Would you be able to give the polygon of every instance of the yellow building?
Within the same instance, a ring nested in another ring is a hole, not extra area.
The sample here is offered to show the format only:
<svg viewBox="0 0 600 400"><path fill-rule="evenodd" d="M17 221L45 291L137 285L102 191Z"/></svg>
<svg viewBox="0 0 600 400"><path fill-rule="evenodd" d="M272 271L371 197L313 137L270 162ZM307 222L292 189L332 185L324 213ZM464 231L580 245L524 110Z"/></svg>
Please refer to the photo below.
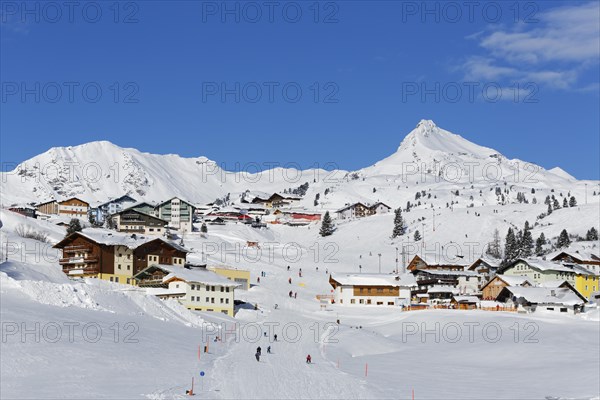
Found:
<svg viewBox="0 0 600 400"><path fill-rule="evenodd" d="M587 299L591 298L592 293L599 291L599 283L600 277L597 275L583 273L585 274L577 274L575 278L575 289L583 296Z"/></svg>
<svg viewBox="0 0 600 400"><path fill-rule="evenodd" d="M240 284L240 289L248 290L250 288L250 284L251 280L250 271L238 269L233 267L225 266L210 266L206 268L210 270L217 274L237 283Z"/></svg>

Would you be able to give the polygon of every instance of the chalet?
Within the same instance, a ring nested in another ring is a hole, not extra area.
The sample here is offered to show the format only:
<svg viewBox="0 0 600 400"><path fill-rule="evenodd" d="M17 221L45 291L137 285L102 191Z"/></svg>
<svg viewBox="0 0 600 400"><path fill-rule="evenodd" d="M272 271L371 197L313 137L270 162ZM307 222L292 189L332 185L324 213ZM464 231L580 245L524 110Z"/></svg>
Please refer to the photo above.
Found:
<svg viewBox="0 0 600 400"><path fill-rule="evenodd" d="M390 212L391 208L382 202L378 202L370 206L364 204L364 203L359 202L352 204L348 205L336 211L339 219L360 218L377 214L384 214Z"/></svg>
<svg viewBox="0 0 600 400"><path fill-rule="evenodd" d="M16 205L14 206L8 207L10 211L23 215L23 216L36 219L37 217L37 209L34 207L27 205Z"/></svg>
<svg viewBox="0 0 600 400"><path fill-rule="evenodd" d="M365 204L358 202L344 207L336 211L339 219L360 218L364 217L369 215L369 208Z"/></svg>
<svg viewBox="0 0 600 400"><path fill-rule="evenodd" d="M243 204L233 206L233 208L237 210L240 214L256 215L260 216L265 215L269 212L266 206L262 204L258 204L242 203Z"/></svg>
<svg viewBox="0 0 600 400"><path fill-rule="evenodd" d="M230 316L234 316L234 308L235 288L241 285L204 268L193 268L179 267L171 265L155 264L146 268L135 275L140 287L145 287L148 293L163 298L175 298L183 305L190 310L212 312L220 312Z"/></svg>
<svg viewBox="0 0 600 400"><path fill-rule="evenodd" d="M436 257L415 255L408 265L407 268L408 271L413 271L417 269L426 269L431 270L435 269L455 271L464 271L468 265L461 263L457 263L455 259L450 260L440 259ZM460 256L455 257L459 260L463 258Z"/></svg>
<svg viewBox="0 0 600 400"><path fill-rule="evenodd" d="M134 209L128 209L116 213L111 216L115 229L120 232L124 232L149 235L155 235L162 236L166 231L167 221Z"/></svg>
<svg viewBox="0 0 600 400"><path fill-rule="evenodd" d="M90 204L78 198L74 197L69 199L58 202L58 215L60 215L77 218L86 218L88 214L89 205Z"/></svg>
<svg viewBox="0 0 600 400"><path fill-rule="evenodd" d="M532 286L526 277L517 276L509 275L496 275L484 285L481 290L482 294L482 299L487 300L495 300L500 292L504 287L511 286Z"/></svg>
<svg viewBox="0 0 600 400"><path fill-rule="evenodd" d="M553 257L552 261L564 262L580 264L589 265L600 265L600 258L598 255L591 253L586 254L582 254L578 252L561 252Z"/></svg>
<svg viewBox="0 0 600 400"><path fill-rule="evenodd" d="M91 217L95 219L96 223L100 225L104 223L107 217L117 213L133 205L137 202L135 199L128 195L124 195L117 198L108 201L103 203L98 204L94 207L90 208L89 212Z"/></svg>
<svg viewBox="0 0 600 400"><path fill-rule="evenodd" d="M177 197L174 197L157 205L157 214L156 216L164 220L168 221L170 227L171 227L182 232L193 232L193 227L194 205Z"/></svg>
<svg viewBox="0 0 600 400"><path fill-rule="evenodd" d="M413 296L426 293L430 295L430 298L442 298L449 299L454 294L472 294L479 293L479 286L482 278L476 272L472 271L443 270L437 269L416 269L411 272L415 277L417 286L413 291ZM432 289L440 286L450 290L442 291L437 291ZM434 293L437 295L432 295Z"/></svg>
<svg viewBox="0 0 600 400"><path fill-rule="evenodd" d="M542 287L508 286L502 289L497 298L497 301L506 303L515 307L520 306L531 312L536 311L559 313L576 313L582 310L586 301L580 294L569 285L569 287L549 288Z"/></svg>
<svg viewBox="0 0 600 400"><path fill-rule="evenodd" d="M410 304L411 293L410 289L414 286L414 281L412 277L406 274L402 276L386 274L345 274L331 274L329 280L330 285L333 287L334 297L334 301L339 304L348 305L386 305L390 306L399 305L406 305Z"/></svg>
<svg viewBox="0 0 600 400"><path fill-rule="evenodd" d="M58 213L58 202L55 200L52 200L41 203L40 203L35 206L38 212L43 214L52 215L57 215Z"/></svg>
<svg viewBox="0 0 600 400"><path fill-rule="evenodd" d="M135 284L133 277L139 271L146 268L150 265L162 263L183 267L186 259L187 250L178 245L166 241L160 238L125 234L95 229L86 229L82 231L73 233L52 247L62 249L62 256L59 261L64 273L71 277L92 277L120 283Z"/></svg>
<svg viewBox="0 0 600 400"><path fill-rule="evenodd" d="M250 202L252 204L262 204L267 208L271 208L285 206L289 205L301 199L300 197L292 195L287 194L273 193L273 194L266 196L262 194L254 196Z"/></svg>
<svg viewBox="0 0 600 400"><path fill-rule="evenodd" d="M500 267L501 260L496 259L488 257L481 257L471 264L467 270L474 271L483 276L488 280L495 275Z"/></svg>
<svg viewBox="0 0 600 400"><path fill-rule="evenodd" d="M380 202L377 202L369 207L369 209L370 215L381 214L386 214L390 212L391 211L391 207L390 207L384 203Z"/></svg>
<svg viewBox="0 0 600 400"><path fill-rule="evenodd" d="M452 297L451 302L454 308L464 310L477 309L480 302L479 298L475 296L466 296L456 295Z"/></svg>

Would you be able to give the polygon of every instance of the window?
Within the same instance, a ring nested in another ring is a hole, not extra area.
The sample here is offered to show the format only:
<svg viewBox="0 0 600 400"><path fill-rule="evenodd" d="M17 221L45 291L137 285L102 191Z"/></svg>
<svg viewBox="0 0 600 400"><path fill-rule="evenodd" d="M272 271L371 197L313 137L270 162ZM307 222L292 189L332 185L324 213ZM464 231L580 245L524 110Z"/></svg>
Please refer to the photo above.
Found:
<svg viewBox="0 0 600 400"><path fill-rule="evenodd" d="M209 301L209 297L206 297L205 300L208 304Z"/></svg>
<svg viewBox="0 0 600 400"><path fill-rule="evenodd" d="M115 282L118 283L119 282L119 278L117 277L115 277Z"/></svg>
<svg viewBox="0 0 600 400"><path fill-rule="evenodd" d="M129 264L127 267L127 270L130 270L131 268L131 267Z"/></svg>
<svg viewBox="0 0 600 400"><path fill-rule="evenodd" d="M110 281L113 282L114 281L113 277L110 277Z"/></svg>
<svg viewBox="0 0 600 400"><path fill-rule="evenodd" d="M565 312L566 313L568 311L567 308L560 308L560 312Z"/></svg>
<svg viewBox="0 0 600 400"><path fill-rule="evenodd" d="M379 293L383 293L383 288L378 288L377 291Z"/></svg>
<svg viewBox="0 0 600 400"><path fill-rule="evenodd" d="M121 269L121 264L118 264L118 269Z"/></svg>
<svg viewBox="0 0 600 400"><path fill-rule="evenodd" d="M355 304L355 299L352 299L350 300L351 304Z"/></svg>
<svg viewBox="0 0 600 400"><path fill-rule="evenodd" d="M224 287L221 286L220 291L223 292L224 292Z"/></svg>
<svg viewBox="0 0 600 400"><path fill-rule="evenodd" d="M227 287L226 289L226 293L227 292L231 291L229 289L231 288Z"/></svg>
<svg viewBox="0 0 600 400"><path fill-rule="evenodd" d="M224 303L224 299L222 298L220 298L220 303L223 304Z"/></svg>
<svg viewBox="0 0 600 400"><path fill-rule="evenodd" d="M191 290L195 290L195 285L191 285Z"/></svg>
<svg viewBox="0 0 600 400"><path fill-rule="evenodd" d="M388 302L388 305L393 306L394 304L394 302Z"/></svg>
<svg viewBox="0 0 600 400"><path fill-rule="evenodd" d="M130 284L130 278L127 278L126 280L127 284Z"/></svg>
<svg viewBox="0 0 600 400"><path fill-rule="evenodd" d="M213 296L211 299L211 303L215 303L215 299Z"/></svg>
<svg viewBox="0 0 600 400"><path fill-rule="evenodd" d="M195 296L191 296L191 300L192 302L195 301Z"/></svg>
<svg viewBox="0 0 600 400"><path fill-rule="evenodd" d="M225 303L228 304L229 304L229 299L227 299L229 298L225 299Z"/></svg>
<svg viewBox="0 0 600 400"><path fill-rule="evenodd" d="M367 299L367 304L371 304L371 299Z"/></svg>

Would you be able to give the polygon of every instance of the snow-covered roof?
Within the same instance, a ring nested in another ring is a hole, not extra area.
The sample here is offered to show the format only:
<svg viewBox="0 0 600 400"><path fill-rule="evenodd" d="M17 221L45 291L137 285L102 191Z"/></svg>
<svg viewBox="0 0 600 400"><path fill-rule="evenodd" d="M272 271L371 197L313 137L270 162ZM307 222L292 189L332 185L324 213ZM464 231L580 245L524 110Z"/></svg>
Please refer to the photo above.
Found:
<svg viewBox="0 0 600 400"><path fill-rule="evenodd" d="M479 298L475 296L457 295L452 297L459 303L477 303L481 300Z"/></svg>
<svg viewBox="0 0 600 400"><path fill-rule="evenodd" d="M509 290L517 299L523 297L528 303L545 304L558 304L571 305L582 304L584 301L569 288L557 288L529 287L519 286L517 287L507 287L503 290Z"/></svg>
<svg viewBox="0 0 600 400"><path fill-rule="evenodd" d="M459 290L452 286L444 285L433 285L426 291L429 293L447 293L458 294Z"/></svg>
<svg viewBox="0 0 600 400"><path fill-rule="evenodd" d="M397 275L387 274L370 274L360 273L356 274L350 273L332 273L330 277L341 285L356 286L392 286L396 287L403 286L415 286L414 278L411 282L409 277L404 275L401 277Z"/></svg>
<svg viewBox="0 0 600 400"><path fill-rule="evenodd" d="M209 270L202 268L192 268L190 269L178 266L158 264L155 266L162 269L169 273L163 278L163 282L166 282L174 278L178 278L189 283L195 282L199 283L232 287L236 287L240 285Z"/></svg>
<svg viewBox="0 0 600 400"><path fill-rule="evenodd" d="M451 257L445 257L440 255L434 254L424 254L422 255L418 255L419 258L429 266L444 265L456 265L466 267L470 264L463 258L459 256Z"/></svg>
<svg viewBox="0 0 600 400"><path fill-rule="evenodd" d="M185 293L185 289L183 288L171 288L151 287L146 287L146 293L152 295L158 296L165 295L184 295Z"/></svg>
<svg viewBox="0 0 600 400"><path fill-rule="evenodd" d="M495 276L502 280L509 286L520 286L524 284L526 282L530 284L532 283L530 282L529 282L527 277L522 276L508 275L499 274Z"/></svg>
<svg viewBox="0 0 600 400"><path fill-rule="evenodd" d="M521 261L527 263L531 267L540 271L553 271L570 272L574 272L574 270L560 263L556 262L538 259L520 259L516 261Z"/></svg>
<svg viewBox="0 0 600 400"><path fill-rule="evenodd" d="M479 261L483 262L491 266L492 267L499 268L501 263L501 259L497 259L487 256L484 255L474 261L470 268L472 268L476 262L477 263Z"/></svg>
<svg viewBox="0 0 600 400"><path fill-rule="evenodd" d="M436 275L459 276L465 276L474 277L479 276L477 272L471 271L457 271L453 270L435 269L417 269L413 272L417 273L418 272L422 272L427 273L432 275Z"/></svg>
<svg viewBox="0 0 600 400"><path fill-rule="evenodd" d="M125 246L131 249L134 249L141 245L152 241L159 240L170 246L175 248L180 251L187 252L189 251L178 244L165 240L161 238L149 235L142 235L127 233L123 233L105 229L91 228L86 228L81 231L73 233L78 234L94 242L110 246L118 245L121 246Z"/></svg>

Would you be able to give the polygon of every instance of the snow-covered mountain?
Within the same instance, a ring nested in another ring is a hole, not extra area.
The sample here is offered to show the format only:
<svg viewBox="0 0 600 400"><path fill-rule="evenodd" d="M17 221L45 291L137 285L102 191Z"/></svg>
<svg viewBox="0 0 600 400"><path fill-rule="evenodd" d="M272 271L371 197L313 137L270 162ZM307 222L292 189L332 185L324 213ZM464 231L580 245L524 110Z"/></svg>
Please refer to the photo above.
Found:
<svg viewBox="0 0 600 400"><path fill-rule="evenodd" d="M492 188L499 186L512 189L506 196L505 202L510 202L519 193L534 190L567 192L584 197L585 183L577 180L558 167L550 170L520 160L510 159L493 149L477 145L457 135L438 127L431 120L422 120L404 139L395 153L371 166L354 172L342 171L307 170L303 171L279 168L260 173L230 172L223 170L218 163L205 157L187 158L172 154L164 155L149 154L130 148L122 148L106 141L93 142L77 146L56 147L18 165L13 171L1 174L2 206L25 202L38 202L56 198L79 196L92 202L109 200L127 193L141 200L157 201L177 196L199 203L211 201L231 193L234 201L246 190L270 192L296 187L305 182L310 182L310 187L302 206L313 207L315 196L320 193L319 208L334 209L350 202L359 201L369 202L383 201L394 207L404 204L415 196L416 191L428 191L444 205L453 198L451 192L463 189L473 191L468 196L479 197L480 205L496 204L499 200ZM589 187L598 186L596 181Z"/></svg>

